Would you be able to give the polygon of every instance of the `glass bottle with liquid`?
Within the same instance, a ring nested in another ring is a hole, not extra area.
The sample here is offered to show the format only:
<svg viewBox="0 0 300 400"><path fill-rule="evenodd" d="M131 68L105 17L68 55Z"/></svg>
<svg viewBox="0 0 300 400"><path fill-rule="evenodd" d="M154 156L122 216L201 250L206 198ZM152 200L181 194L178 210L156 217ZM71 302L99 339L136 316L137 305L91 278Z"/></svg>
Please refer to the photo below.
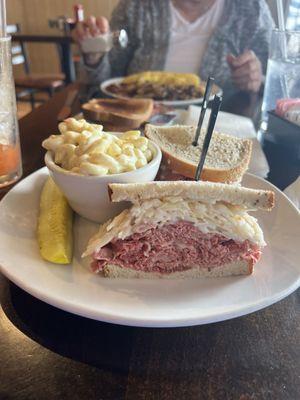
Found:
<svg viewBox="0 0 300 400"><path fill-rule="evenodd" d="M0 188L11 184L20 178L22 174L22 166L18 127L16 105L15 89L12 71L11 54L11 38L6 36L0 38Z"/></svg>

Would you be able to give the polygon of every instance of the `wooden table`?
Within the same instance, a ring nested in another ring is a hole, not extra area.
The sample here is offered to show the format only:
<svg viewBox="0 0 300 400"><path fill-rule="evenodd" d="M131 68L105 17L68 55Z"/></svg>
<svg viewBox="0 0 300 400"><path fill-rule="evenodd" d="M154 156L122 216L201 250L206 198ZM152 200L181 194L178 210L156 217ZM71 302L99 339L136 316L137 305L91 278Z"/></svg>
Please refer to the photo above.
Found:
<svg viewBox="0 0 300 400"><path fill-rule="evenodd" d="M56 44L58 50L61 67L61 71L65 74L65 82L68 84L75 81L75 69L73 60L72 55L71 45L73 41L72 37L67 35L35 35L21 34L17 33L12 35L12 40L23 43L29 43L27 42L36 43L49 43Z"/></svg>
<svg viewBox="0 0 300 400"><path fill-rule="evenodd" d="M121 399L139 400L170 399L239 400L266 399L295 400L300 398L300 358L299 291L280 302L263 310L247 316L219 323L189 328L167 329L149 329L125 327L98 322L67 313L39 301L12 284L4 277L0 276L0 392L0 400L23 400L60 399L80 400ZM40 146L41 141L56 130L56 116L66 97L68 88L53 97L50 101L20 120L21 139L25 176L43 165L43 151ZM239 99L247 104L251 99L244 95Z"/></svg>

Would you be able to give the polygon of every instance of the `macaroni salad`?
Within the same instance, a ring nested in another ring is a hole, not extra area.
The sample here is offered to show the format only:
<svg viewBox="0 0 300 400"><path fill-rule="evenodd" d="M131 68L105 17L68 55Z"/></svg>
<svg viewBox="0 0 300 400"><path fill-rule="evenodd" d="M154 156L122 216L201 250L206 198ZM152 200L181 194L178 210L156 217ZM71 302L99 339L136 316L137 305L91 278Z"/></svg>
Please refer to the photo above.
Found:
<svg viewBox="0 0 300 400"><path fill-rule="evenodd" d="M149 142L147 138L141 136L140 131L128 131L118 136L103 131L103 125L91 124L83 119L79 120L73 118L69 118L62 122L58 126L61 135L52 135L42 142L42 146L53 153L54 162L61 167L67 170L78 174L100 176L131 171L142 167L152 160L153 155L149 147Z"/></svg>

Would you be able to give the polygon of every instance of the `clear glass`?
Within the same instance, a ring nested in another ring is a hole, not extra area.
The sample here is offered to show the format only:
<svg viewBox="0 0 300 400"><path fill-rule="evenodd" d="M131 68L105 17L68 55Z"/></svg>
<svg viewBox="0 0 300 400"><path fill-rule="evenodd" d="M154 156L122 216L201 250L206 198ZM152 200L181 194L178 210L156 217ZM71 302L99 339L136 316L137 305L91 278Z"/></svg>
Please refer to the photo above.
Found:
<svg viewBox="0 0 300 400"><path fill-rule="evenodd" d="M16 108L16 104L15 89L12 71L11 56L11 37L2 37L0 40L0 187L3 187L12 183L19 179L22 174L22 165L20 147L18 126Z"/></svg>
<svg viewBox="0 0 300 400"><path fill-rule="evenodd" d="M300 97L300 31L284 31L274 30L272 33L266 77L262 108L262 122L261 127L264 132L267 128L268 116L268 111L274 110L276 107L276 101L283 98L289 98L291 99Z"/></svg>

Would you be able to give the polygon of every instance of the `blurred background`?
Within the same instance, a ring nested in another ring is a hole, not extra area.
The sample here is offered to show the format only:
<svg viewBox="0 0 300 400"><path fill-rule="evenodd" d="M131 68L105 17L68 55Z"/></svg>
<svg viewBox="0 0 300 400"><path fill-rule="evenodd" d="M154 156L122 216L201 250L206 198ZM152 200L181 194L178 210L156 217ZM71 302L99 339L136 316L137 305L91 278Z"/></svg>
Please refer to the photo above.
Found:
<svg viewBox="0 0 300 400"><path fill-rule="evenodd" d="M45 35L47 34L52 35L60 33L59 29L51 26L51 22L62 16L74 18L74 0L9 0L7 3L8 24L19 24L20 32L26 34ZM29 43L26 45L30 62L30 68L32 73L49 73L60 72L60 66L57 52L55 44L45 43ZM83 5L85 15L101 15L109 17L118 0L84 0L79 2ZM15 68L15 75L22 74L21 68Z"/></svg>
<svg viewBox="0 0 300 400"><path fill-rule="evenodd" d="M58 29L49 27L49 20L54 20L61 16L73 18L74 14L73 7L75 3L71 0L10 0L7 2L8 24L14 24L18 23L20 27L20 32L28 34L48 34L52 35L58 33ZM27 44L31 70L33 72L45 73L52 72L60 72L59 62L55 45L42 43L35 44ZM83 0L79 2L83 6L85 15L102 15L109 17L112 11L118 2L118 0ZM272 11L275 20L277 19L276 10L276 1L268 0L268 3ZM16 67L16 74L20 73Z"/></svg>

